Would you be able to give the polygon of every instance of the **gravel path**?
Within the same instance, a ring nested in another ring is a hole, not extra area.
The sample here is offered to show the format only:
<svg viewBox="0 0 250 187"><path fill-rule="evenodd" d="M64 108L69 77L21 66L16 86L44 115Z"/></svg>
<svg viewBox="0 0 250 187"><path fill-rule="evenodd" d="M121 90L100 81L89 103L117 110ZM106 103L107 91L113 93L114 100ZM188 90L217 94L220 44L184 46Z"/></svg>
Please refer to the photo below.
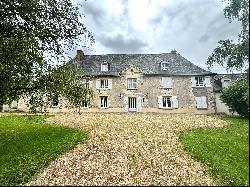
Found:
<svg viewBox="0 0 250 187"><path fill-rule="evenodd" d="M200 163L193 160L183 149L183 147L179 141L176 133L189 128L208 127L221 127L227 125L224 121L212 116L184 114L139 114L135 113L131 114L107 113L86 113L81 115L73 114L56 115L55 117L46 119L50 123L55 123L77 128L81 128L89 132L89 138L87 143L79 145L66 154L61 156L53 162L26 185L168 185L215 185L214 180L208 175L206 167Z"/></svg>

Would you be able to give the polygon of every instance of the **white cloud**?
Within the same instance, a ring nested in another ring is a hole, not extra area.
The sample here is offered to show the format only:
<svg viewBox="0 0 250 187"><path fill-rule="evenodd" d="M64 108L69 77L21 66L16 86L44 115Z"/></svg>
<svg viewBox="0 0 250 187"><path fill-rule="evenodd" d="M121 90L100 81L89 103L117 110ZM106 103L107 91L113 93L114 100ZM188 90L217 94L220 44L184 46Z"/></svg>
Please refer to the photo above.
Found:
<svg viewBox="0 0 250 187"><path fill-rule="evenodd" d="M225 4L217 0L127 0L89 0L85 2L78 0L82 6L81 11L86 15L85 23L87 28L94 33L96 41L93 51L88 51L88 53L94 54L113 53L157 53L170 52L173 48L184 57L202 68L206 69L206 60L221 39L236 39L240 30L240 26L237 22L229 23L229 20L224 17L223 10ZM219 73L225 72L221 67L215 66L211 71Z"/></svg>

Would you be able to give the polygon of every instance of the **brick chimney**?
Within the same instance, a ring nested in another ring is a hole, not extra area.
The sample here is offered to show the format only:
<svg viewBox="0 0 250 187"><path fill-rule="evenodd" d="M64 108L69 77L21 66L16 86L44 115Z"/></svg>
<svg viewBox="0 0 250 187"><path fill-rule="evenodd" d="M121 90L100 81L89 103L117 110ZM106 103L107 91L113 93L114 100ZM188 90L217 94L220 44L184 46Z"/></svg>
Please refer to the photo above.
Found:
<svg viewBox="0 0 250 187"><path fill-rule="evenodd" d="M76 57L77 61L82 61L84 56L84 54L82 50L77 50L77 54Z"/></svg>
<svg viewBox="0 0 250 187"><path fill-rule="evenodd" d="M171 54L176 54L177 52L175 49L171 51Z"/></svg>

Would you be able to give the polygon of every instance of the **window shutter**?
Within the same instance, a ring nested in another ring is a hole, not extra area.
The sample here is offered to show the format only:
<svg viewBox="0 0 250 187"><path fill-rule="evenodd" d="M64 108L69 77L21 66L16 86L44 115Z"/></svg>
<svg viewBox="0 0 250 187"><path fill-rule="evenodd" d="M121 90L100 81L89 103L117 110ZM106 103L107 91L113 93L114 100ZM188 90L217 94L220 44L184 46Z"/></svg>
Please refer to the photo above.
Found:
<svg viewBox="0 0 250 187"><path fill-rule="evenodd" d="M162 97L163 96L158 96L158 106L159 108L163 108Z"/></svg>
<svg viewBox="0 0 250 187"><path fill-rule="evenodd" d="M108 89L112 89L112 79L108 79Z"/></svg>
<svg viewBox="0 0 250 187"><path fill-rule="evenodd" d="M129 107L128 104L128 97L126 96L124 96L124 108L125 112L128 112Z"/></svg>
<svg viewBox="0 0 250 187"><path fill-rule="evenodd" d="M195 76L192 76L191 79L192 87L196 87L196 83Z"/></svg>
<svg viewBox="0 0 250 187"><path fill-rule="evenodd" d="M205 86L207 87L211 87L210 76L206 76L205 79Z"/></svg>
<svg viewBox="0 0 250 187"><path fill-rule="evenodd" d="M162 87L165 88L172 88L172 77L162 77Z"/></svg>
<svg viewBox="0 0 250 187"><path fill-rule="evenodd" d="M172 96L172 107L174 108L178 108L178 103L177 96Z"/></svg>
<svg viewBox="0 0 250 187"><path fill-rule="evenodd" d="M137 99L137 112L141 112L141 96L138 96Z"/></svg>
<svg viewBox="0 0 250 187"><path fill-rule="evenodd" d="M201 104L202 108L207 108L207 101L206 96L201 96Z"/></svg>
<svg viewBox="0 0 250 187"><path fill-rule="evenodd" d="M96 79L96 89L100 89L100 79Z"/></svg>
<svg viewBox="0 0 250 187"><path fill-rule="evenodd" d="M197 108L202 108L202 104L201 97L195 97L196 99Z"/></svg>

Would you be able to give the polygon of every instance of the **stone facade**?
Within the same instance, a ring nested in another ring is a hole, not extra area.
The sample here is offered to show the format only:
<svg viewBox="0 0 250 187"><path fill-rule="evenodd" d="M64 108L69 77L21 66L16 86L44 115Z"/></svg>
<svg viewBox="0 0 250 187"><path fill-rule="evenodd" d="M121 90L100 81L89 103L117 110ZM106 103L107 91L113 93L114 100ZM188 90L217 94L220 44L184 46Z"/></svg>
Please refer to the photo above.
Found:
<svg viewBox="0 0 250 187"><path fill-rule="evenodd" d="M94 77L88 84L94 93L93 99L87 107L82 107L82 112L141 112L186 113L215 113L215 95L213 78L214 74L204 70L196 66L178 54L174 51L168 54L146 55L106 55L92 56L90 55L86 57L82 54L76 55L76 61L81 64L82 63L86 73ZM60 97L58 106L49 108L49 112L70 112L74 110L69 107L67 101ZM24 106L25 100L20 100L17 108L21 110L28 111L27 105ZM197 76L202 79L204 85L194 86ZM107 63L109 67L108 71L101 72L102 63ZM166 69L162 69L162 63L166 63ZM127 88L132 85L136 87Z"/></svg>

